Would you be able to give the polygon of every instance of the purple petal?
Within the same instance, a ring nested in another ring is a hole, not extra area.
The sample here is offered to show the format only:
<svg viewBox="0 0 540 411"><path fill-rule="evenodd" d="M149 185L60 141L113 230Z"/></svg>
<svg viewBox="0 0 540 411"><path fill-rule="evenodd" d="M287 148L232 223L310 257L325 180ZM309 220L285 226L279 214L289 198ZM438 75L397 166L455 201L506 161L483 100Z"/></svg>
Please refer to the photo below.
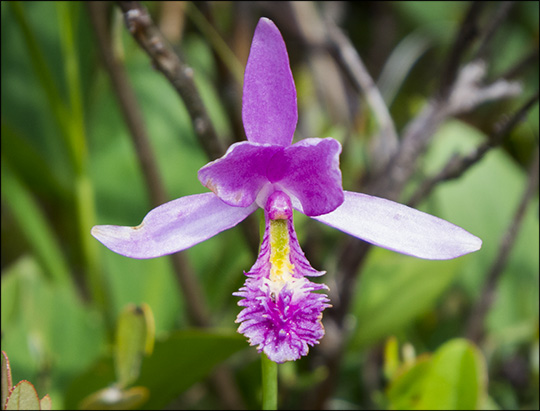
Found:
<svg viewBox="0 0 540 411"><path fill-rule="evenodd" d="M331 213L313 218L375 245L405 254L421 258L439 260L455 258L480 249L483 241L465 230L449 222L401 204L388 200L363 194L345 191L345 200L342 205Z"/></svg>
<svg viewBox="0 0 540 411"><path fill-rule="evenodd" d="M255 31L245 71L244 81L242 115L246 135L249 141L287 146L291 143L297 122L297 110L296 91L290 67L286 47L280 32L272 21L261 17Z"/></svg>
<svg viewBox="0 0 540 411"><path fill-rule="evenodd" d="M301 202L304 213L309 216L314 216L328 213L340 206L344 198L342 186L342 178L339 166L339 155L341 151L341 146L339 142L331 138L320 139L316 138L307 138L277 153L272 159L268 172L268 179L273 183L277 183L288 192L296 197Z"/></svg>
<svg viewBox="0 0 540 411"><path fill-rule="evenodd" d="M198 175L200 181L226 203L234 206L247 207L254 202L259 191L268 180L266 174L269 162L276 152L284 149L279 146L262 145L250 142L241 142L231 145L224 156L207 164L199 170Z"/></svg>
<svg viewBox="0 0 540 411"><path fill-rule="evenodd" d="M133 227L106 225L94 226L91 231L92 235L112 251L128 257L141 259L158 257L183 250L208 239L219 233L236 225L243 220L258 207L254 204L247 208L229 206L212 193L205 193L180 198L166 203L150 211L139 226Z"/></svg>
<svg viewBox="0 0 540 411"><path fill-rule="evenodd" d="M309 347L319 343L320 339L324 336L324 328L321 322L322 311L329 306L326 295L312 292L327 287L322 284L316 284L305 278L297 279L294 284L288 284L277 294L273 293L265 279L248 278L244 286L233 295L244 297L238 304L244 308L238 316L236 322L241 323L237 331L243 334L248 338L250 345L256 346L259 352L264 351L269 359L277 363L296 360L308 354Z"/></svg>

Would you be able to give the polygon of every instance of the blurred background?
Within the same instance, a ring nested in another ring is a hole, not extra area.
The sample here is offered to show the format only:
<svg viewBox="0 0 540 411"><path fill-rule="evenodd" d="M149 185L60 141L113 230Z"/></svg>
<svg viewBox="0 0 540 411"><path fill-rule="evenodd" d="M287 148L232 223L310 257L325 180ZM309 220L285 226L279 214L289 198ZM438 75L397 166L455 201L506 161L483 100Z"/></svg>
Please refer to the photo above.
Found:
<svg viewBox="0 0 540 411"><path fill-rule="evenodd" d="M89 408L258 409L261 399L259 354L236 332L237 298L232 296L256 259L259 237L256 217L176 256L137 261L110 252L89 234L95 224L138 225L149 210L164 201L207 191L197 180L197 169L219 156L231 143L245 139L241 118L242 77L255 26L262 15L274 21L285 39L298 94L299 122L294 141L307 137L333 137L342 143L341 165L344 189L371 193L409 204L461 226L484 240L481 251L450 261L424 261L367 245L296 213L295 223L301 246L315 269L328 271L320 280L329 286L333 307L324 312L325 337L305 358L279 366L279 407L285 409L538 409L539 363L538 46L539 2L143 2L153 21L127 29L123 12L138 5L109 2L1 2L1 297L2 349L9 358L14 385L23 378L33 384L40 398L49 393L54 409ZM170 46L193 74L194 90L176 89L132 36L142 36L148 28L159 31L165 40L151 52ZM193 127L193 97L202 99L214 134ZM454 159L461 172L447 173L425 192L418 191ZM411 141L420 141L409 159L392 157Z"/></svg>

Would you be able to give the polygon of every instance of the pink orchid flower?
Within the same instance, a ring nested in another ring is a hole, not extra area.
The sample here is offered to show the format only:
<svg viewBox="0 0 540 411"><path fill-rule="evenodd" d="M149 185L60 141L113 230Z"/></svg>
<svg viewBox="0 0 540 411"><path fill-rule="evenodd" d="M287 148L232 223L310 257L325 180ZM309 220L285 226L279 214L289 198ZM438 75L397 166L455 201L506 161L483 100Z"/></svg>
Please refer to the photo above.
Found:
<svg viewBox="0 0 540 411"><path fill-rule="evenodd" d="M265 210L266 228L258 259L248 273L245 285L233 295L244 297L238 304L244 308L238 316L239 332L248 337L250 343L277 363L298 359L323 337L322 311L330 305L326 295L311 291L327 289L325 285L311 282L305 277L325 274L312 268L300 248L293 225L293 209L360 239L397 252L425 259L451 259L480 249L482 241L465 230L444 220L386 199L343 190L339 165L340 143L332 138L307 138L291 145L297 122L297 106L296 91L285 44L279 31L271 20L262 17L255 30L244 78L242 118L248 141L233 144L224 156L203 166L197 174L201 183L212 191L180 198L164 204L150 211L137 227L103 225L93 227L92 235L114 252L132 258L153 258L184 250L238 224L260 207Z"/></svg>

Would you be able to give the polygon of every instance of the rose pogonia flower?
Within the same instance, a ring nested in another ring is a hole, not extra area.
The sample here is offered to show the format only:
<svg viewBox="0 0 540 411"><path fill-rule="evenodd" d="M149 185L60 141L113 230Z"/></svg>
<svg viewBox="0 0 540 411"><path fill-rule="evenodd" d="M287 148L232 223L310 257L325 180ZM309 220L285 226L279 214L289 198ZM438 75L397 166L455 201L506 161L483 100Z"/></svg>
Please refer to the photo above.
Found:
<svg viewBox="0 0 540 411"><path fill-rule="evenodd" d="M297 122L296 92L285 44L277 27L268 18L261 18L255 30L244 78L242 117L248 141L233 144L223 157L209 163L198 171L198 178L211 192L183 197L164 204L150 211L139 226L128 227L105 225L92 227L92 235L114 252L133 258L154 258L186 249L238 224L259 207L264 209L266 223L265 232L257 260L247 275L246 284L234 295L244 297L238 304L243 307L236 321L241 323L238 330L272 360L279 363L300 358L325 335L321 320L323 310L330 306L327 296L313 291L328 289L325 285L311 282L305 277L325 274L312 268L300 248L292 221L294 209L321 222L376 245L405 254L426 259L451 259L480 249L482 241L465 230L444 220L386 199L343 190L339 165L340 143L332 138L307 138L291 145Z"/></svg>

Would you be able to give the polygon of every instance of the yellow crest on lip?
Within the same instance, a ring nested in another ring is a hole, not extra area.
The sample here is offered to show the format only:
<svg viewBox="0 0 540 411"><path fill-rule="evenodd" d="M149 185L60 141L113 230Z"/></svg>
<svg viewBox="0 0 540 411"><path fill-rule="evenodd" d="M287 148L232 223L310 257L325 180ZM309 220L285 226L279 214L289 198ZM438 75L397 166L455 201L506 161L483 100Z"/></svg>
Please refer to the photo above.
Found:
<svg viewBox="0 0 540 411"><path fill-rule="evenodd" d="M283 219L279 219L277 220L270 220L269 238L270 242L270 261L271 267L269 279L276 287L278 292L282 288L284 284L292 280L293 280L292 274L294 270L294 266L290 261L290 251L289 234L288 221Z"/></svg>

